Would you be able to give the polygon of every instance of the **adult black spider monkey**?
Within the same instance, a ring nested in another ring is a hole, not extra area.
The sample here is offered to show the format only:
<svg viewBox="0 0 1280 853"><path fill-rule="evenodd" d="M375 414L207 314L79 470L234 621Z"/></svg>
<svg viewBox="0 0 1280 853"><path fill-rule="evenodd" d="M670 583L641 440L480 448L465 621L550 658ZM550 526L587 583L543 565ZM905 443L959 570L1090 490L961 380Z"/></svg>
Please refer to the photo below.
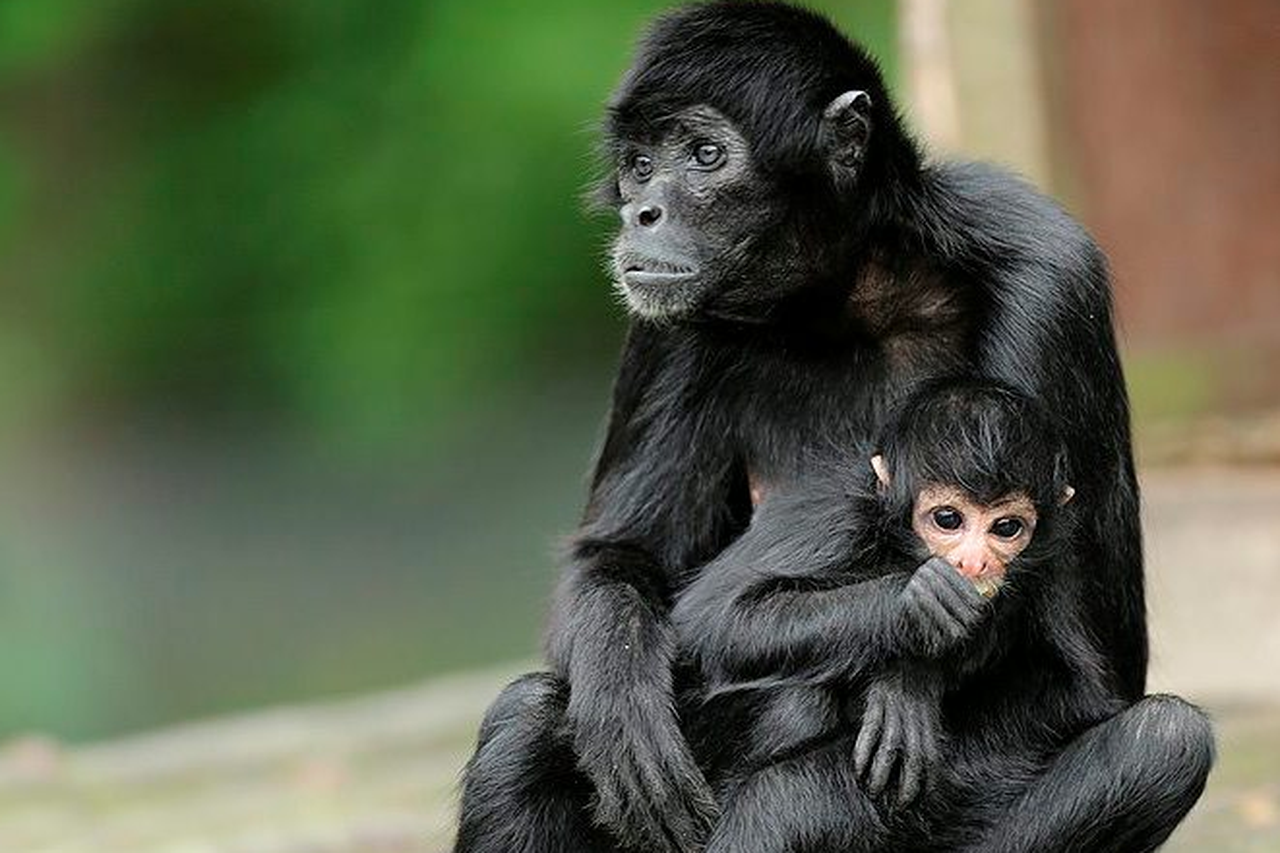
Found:
<svg viewBox="0 0 1280 853"><path fill-rule="evenodd" d="M623 219L612 257L616 281L633 314L588 502L557 596L547 642L550 671L513 682L490 708L466 776L456 851L801 850L811 846L791 804L754 788L717 802L681 730L673 696L677 640L668 614L679 590L744 531L751 517L751 492L805 483L822 447L855 447L876 435L890 406L930 378L961 373L1006 382L1052 414L1067 442L1082 510L1070 545L1078 571L1062 585L1064 602L1103 655L1105 698L1087 716L1106 719L1033 762L1044 770L984 836L963 809L947 818L976 849L1149 850L1176 822L1172 808L1128 808L1195 785L1161 774L1207 761L1211 746L1203 716L1176 700L1144 696L1147 652L1137 489L1130 451L1127 399L1114 341L1108 275L1097 246L1069 216L1031 188L994 168L963 164L926 165L896 116L873 62L818 15L776 3L714 2L669 13L653 25L609 105L604 131L615 168L599 194ZM1023 715L1040 700L1020 678L982 684L989 702ZM870 820L875 810L856 785L835 798L814 790L812 803ZM858 628L830 613L803 611L797 631L819 618L834 632ZM846 849L875 849L872 832L850 842Z"/></svg>

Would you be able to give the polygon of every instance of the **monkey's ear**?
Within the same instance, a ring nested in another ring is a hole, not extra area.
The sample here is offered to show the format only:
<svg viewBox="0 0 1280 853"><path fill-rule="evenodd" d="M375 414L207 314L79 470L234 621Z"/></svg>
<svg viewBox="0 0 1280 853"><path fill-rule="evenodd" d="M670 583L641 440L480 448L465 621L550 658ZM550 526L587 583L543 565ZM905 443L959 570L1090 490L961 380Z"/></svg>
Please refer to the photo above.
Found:
<svg viewBox="0 0 1280 853"><path fill-rule="evenodd" d="M859 90L849 90L836 97L824 110L822 122L822 139L828 164L838 185L849 185L856 177L864 160L871 131L871 98L866 92Z"/></svg>
<svg viewBox="0 0 1280 853"><path fill-rule="evenodd" d="M887 466L882 455L876 454L871 457L870 463L882 487L887 489L891 482Z"/></svg>
<svg viewBox="0 0 1280 853"><path fill-rule="evenodd" d="M1065 505L1071 501L1077 492L1070 484L1064 486L1063 490L1058 502L1060 506Z"/></svg>

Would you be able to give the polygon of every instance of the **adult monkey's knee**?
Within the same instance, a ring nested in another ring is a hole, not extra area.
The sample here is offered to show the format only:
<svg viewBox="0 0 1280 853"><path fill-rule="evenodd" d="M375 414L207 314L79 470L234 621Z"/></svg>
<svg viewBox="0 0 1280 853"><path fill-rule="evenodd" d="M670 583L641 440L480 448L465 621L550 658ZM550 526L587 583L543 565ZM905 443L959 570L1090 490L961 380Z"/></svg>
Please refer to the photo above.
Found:
<svg viewBox="0 0 1280 853"><path fill-rule="evenodd" d="M463 774L463 823L473 804L500 800L536 785L543 776L554 771L572 772L573 758L561 734L568 688L562 679L547 673L529 673L518 678L504 688L488 709L480 725L476 749Z"/></svg>
<svg viewBox="0 0 1280 853"><path fill-rule="evenodd" d="M1165 694L1155 694L1141 700L1124 713L1124 725L1141 757L1144 770L1154 791L1165 791L1170 800L1189 798L1192 803L1202 791L1215 758L1215 745L1211 722L1204 711L1178 697Z"/></svg>
<svg viewBox="0 0 1280 853"><path fill-rule="evenodd" d="M507 685L493 701L482 719L477 738L479 748L483 748L500 730L513 725L546 729L553 727L563 713L568 698L568 685L560 678L548 672L534 672L520 676Z"/></svg>
<svg viewBox="0 0 1280 853"><path fill-rule="evenodd" d="M573 756L561 734L568 689L565 681L547 673L532 673L520 677L504 688L488 709L481 724L476 751L464 770L459 825L453 853L505 853L518 849L552 853L567 853L578 840L591 837L589 826L568 830L585 801L573 769Z"/></svg>
<svg viewBox="0 0 1280 853"><path fill-rule="evenodd" d="M1185 816L1202 793L1215 756L1211 723L1203 711L1179 698L1167 695L1153 695L1140 700L1112 721L1116 726L1092 745L1105 760L1094 767L1104 774L1111 801L1108 811L1118 817L1108 828L1109 850L1148 851L1157 849Z"/></svg>

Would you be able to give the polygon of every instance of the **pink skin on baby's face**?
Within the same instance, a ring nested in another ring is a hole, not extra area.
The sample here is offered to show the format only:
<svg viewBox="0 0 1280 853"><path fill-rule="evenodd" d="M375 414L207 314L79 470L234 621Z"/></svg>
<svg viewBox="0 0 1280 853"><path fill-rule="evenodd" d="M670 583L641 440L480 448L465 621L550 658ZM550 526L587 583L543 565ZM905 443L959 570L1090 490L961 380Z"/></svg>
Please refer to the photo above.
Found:
<svg viewBox="0 0 1280 853"><path fill-rule="evenodd" d="M962 490L953 486L927 485L916 497L912 516L913 528L932 554L944 558L970 579L998 582L1002 580L1010 562L1030 544L1037 520L1037 512L1029 497L1023 493L1008 495L990 505L978 504Z"/></svg>

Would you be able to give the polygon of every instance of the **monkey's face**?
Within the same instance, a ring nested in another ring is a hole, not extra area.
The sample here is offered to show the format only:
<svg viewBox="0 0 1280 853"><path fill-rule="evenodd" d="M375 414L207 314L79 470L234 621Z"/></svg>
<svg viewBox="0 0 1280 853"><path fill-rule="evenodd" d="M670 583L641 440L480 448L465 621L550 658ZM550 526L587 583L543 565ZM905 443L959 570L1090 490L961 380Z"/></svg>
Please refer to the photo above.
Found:
<svg viewBox="0 0 1280 853"><path fill-rule="evenodd" d="M913 510L913 528L931 553L944 558L970 579L986 594L1002 581L1010 562L1030 544L1037 521L1037 512L1030 498L1022 492L1008 495L991 504L979 504L962 490L953 486L927 485L917 495Z"/></svg>
<svg viewBox="0 0 1280 853"><path fill-rule="evenodd" d="M632 312L647 319L674 319L698 313L734 320L765 321L779 302L817 281L831 278L847 230L831 206L840 186L849 191L863 162L870 131L870 97L863 91L849 91L834 99L820 117L820 169L811 164L809 181L784 180L755 161L751 141L723 114L706 104L680 109L635 129L632 137L609 139L616 161L613 181L602 187L599 199L616 206L622 222L610 255L610 266L617 288Z"/></svg>
<svg viewBox="0 0 1280 853"><path fill-rule="evenodd" d="M611 270L619 290L632 311L646 318L678 317L704 307L733 281L746 275L757 240L774 216L768 186L755 169L747 141L727 118L707 106L677 112L657 139L621 141L618 154L617 189L621 227L611 253Z"/></svg>

